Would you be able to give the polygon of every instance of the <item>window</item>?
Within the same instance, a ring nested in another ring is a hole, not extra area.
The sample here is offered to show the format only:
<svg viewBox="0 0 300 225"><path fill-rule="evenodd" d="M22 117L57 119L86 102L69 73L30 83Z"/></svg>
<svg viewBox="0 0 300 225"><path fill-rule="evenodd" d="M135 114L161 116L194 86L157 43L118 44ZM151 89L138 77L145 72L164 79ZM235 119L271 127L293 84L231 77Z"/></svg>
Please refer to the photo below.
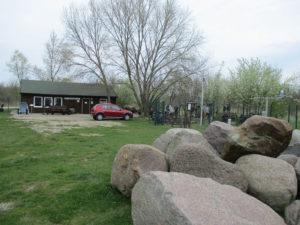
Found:
<svg viewBox="0 0 300 225"><path fill-rule="evenodd" d="M116 105L111 105L111 109L113 110L117 110L116 111L120 110L120 107Z"/></svg>
<svg viewBox="0 0 300 225"><path fill-rule="evenodd" d="M108 110L109 108L107 104L100 104L103 109Z"/></svg>
<svg viewBox="0 0 300 225"><path fill-rule="evenodd" d="M43 97L38 96L34 96L33 103L34 107L38 108L42 108L43 106Z"/></svg>
<svg viewBox="0 0 300 225"><path fill-rule="evenodd" d="M62 106L63 104L63 102L62 97L55 97L54 100L54 106Z"/></svg>
<svg viewBox="0 0 300 225"><path fill-rule="evenodd" d="M44 97L44 107L49 107L53 105L53 101L52 97Z"/></svg>
<svg viewBox="0 0 300 225"><path fill-rule="evenodd" d="M99 103L107 103L107 99L99 99Z"/></svg>

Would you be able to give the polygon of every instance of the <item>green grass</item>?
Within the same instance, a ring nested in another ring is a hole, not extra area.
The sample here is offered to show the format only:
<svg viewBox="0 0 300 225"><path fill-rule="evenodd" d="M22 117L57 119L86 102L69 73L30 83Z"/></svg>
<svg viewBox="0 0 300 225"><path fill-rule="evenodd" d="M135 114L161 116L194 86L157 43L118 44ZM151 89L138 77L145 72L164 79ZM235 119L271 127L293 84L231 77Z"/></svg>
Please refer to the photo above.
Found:
<svg viewBox="0 0 300 225"><path fill-rule="evenodd" d="M131 121L122 121L123 126L110 128L104 127L74 129L65 131L59 134L43 135L31 130L24 122L11 119L7 113L0 113L0 203L13 202L14 208L4 212L0 210L0 225L73 224L96 225L100 224L111 225L132 225L130 201L109 185L112 163L116 153L122 145L130 143L138 143L151 144L155 138L171 127L167 126L155 126L151 123L142 119L135 119ZM89 137L77 135L81 133L98 133L103 136Z"/></svg>

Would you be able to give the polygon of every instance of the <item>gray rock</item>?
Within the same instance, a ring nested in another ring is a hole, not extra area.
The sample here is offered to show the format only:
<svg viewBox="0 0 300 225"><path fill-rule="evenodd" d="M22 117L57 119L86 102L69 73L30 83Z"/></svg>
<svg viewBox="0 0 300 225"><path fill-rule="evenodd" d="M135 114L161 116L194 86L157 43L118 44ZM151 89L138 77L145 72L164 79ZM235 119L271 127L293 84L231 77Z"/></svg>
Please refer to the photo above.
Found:
<svg viewBox="0 0 300 225"><path fill-rule="evenodd" d="M284 152L283 151L282 155L285 154L289 154L294 155L298 157L300 157L300 143L297 143L291 146L288 146Z"/></svg>
<svg viewBox="0 0 300 225"><path fill-rule="evenodd" d="M300 200L297 200L295 201L285 209L285 220L287 224L288 225L300 225Z"/></svg>
<svg viewBox="0 0 300 225"><path fill-rule="evenodd" d="M248 193L252 195L270 206L276 211L282 213L287 205L288 205L295 199L297 192L297 181L296 174L294 169L291 165L284 161L279 159L254 154L241 157L237 160L236 165L242 170L246 177L248 181Z"/></svg>
<svg viewBox="0 0 300 225"><path fill-rule="evenodd" d="M134 225L284 225L284 220L268 206L234 187L226 185L222 185L208 178L200 178L190 175L178 173L152 172L144 174L135 186L132 193L132 216Z"/></svg>
<svg viewBox="0 0 300 225"><path fill-rule="evenodd" d="M298 182L298 193L297 198L300 198L300 158L299 158L296 163L294 169L295 167L295 170Z"/></svg>
<svg viewBox="0 0 300 225"><path fill-rule="evenodd" d="M136 144L129 144L123 146L119 151L114 159L111 177L111 182L112 186L116 187L120 192L126 196L130 196L132 189L138 180L141 175L149 171L167 171L168 169L165 154L153 147L148 145Z"/></svg>
<svg viewBox="0 0 300 225"><path fill-rule="evenodd" d="M154 141L153 146L158 149L165 153L166 153L167 149L167 148L170 143L175 137L176 134L180 132L186 134L202 134L198 131L193 129L179 128L172 128L174 129L170 129L165 133L161 135Z"/></svg>
<svg viewBox="0 0 300 225"><path fill-rule="evenodd" d="M166 150L166 156L168 161L170 161L171 160L176 149L179 145L188 144L197 144L210 151L218 155L217 151L213 148L203 136L200 132L199 134L193 133L188 133L184 131L182 131L177 133L176 133L174 137L169 143Z"/></svg>
<svg viewBox="0 0 300 225"><path fill-rule="evenodd" d="M174 152L172 157L169 162L170 167L170 171L184 173L192 175L199 177L207 178L211 178L216 181L220 183L234 186L240 189L245 192L248 186L248 183L244 175L239 168L235 165L229 162L223 160L217 155L209 149L206 145L202 145L198 143L199 144L183 144L178 146Z"/></svg>
<svg viewBox="0 0 300 225"><path fill-rule="evenodd" d="M298 159L298 157L294 155L290 154L283 154L279 156L276 158L281 159L287 162L293 166L294 167Z"/></svg>
<svg viewBox="0 0 300 225"><path fill-rule="evenodd" d="M289 145L292 146L294 146L296 144L300 145L300 130L298 129L294 129L292 133L292 137Z"/></svg>
<svg viewBox="0 0 300 225"><path fill-rule="evenodd" d="M222 154L227 143L231 141L230 138L231 134L236 128L229 124L217 121L215 121L209 124L209 125L203 134L203 135L212 146L219 154Z"/></svg>

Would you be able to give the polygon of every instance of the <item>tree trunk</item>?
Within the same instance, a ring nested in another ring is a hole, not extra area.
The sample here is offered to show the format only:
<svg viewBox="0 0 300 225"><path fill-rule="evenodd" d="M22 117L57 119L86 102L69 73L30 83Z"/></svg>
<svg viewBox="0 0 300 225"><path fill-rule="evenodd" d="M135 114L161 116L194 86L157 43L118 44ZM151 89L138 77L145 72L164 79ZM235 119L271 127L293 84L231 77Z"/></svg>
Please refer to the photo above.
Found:
<svg viewBox="0 0 300 225"><path fill-rule="evenodd" d="M141 112L143 116L148 117L149 115L149 104L147 100L146 100L144 101L143 102L141 108Z"/></svg>

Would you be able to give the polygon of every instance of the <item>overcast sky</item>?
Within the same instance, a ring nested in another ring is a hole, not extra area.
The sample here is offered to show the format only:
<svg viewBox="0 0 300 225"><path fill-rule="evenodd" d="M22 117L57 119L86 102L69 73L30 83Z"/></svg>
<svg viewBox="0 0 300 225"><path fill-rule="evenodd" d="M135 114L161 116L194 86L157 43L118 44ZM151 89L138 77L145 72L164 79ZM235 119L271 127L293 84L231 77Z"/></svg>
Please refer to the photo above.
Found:
<svg viewBox="0 0 300 225"><path fill-rule="evenodd" d="M197 26L205 37L205 43L203 47L203 51L210 59L210 64L216 66L224 62L224 73L229 68L233 68L236 64L236 59L242 57L258 57L270 64L274 66L282 69L285 75L296 73L300 73L300 0L192 0L178 0L183 7L189 8ZM87 2L87 0L0 0L0 25L1 29L0 38L0 82L7 82L12 79L12 75L8 71L6 64L15 49L19 50L27 57L31 64L40 65L45 43L48 39L50 32L54 29L58 34L63 34L62 16L63 8L73 2Z"/></svg>

